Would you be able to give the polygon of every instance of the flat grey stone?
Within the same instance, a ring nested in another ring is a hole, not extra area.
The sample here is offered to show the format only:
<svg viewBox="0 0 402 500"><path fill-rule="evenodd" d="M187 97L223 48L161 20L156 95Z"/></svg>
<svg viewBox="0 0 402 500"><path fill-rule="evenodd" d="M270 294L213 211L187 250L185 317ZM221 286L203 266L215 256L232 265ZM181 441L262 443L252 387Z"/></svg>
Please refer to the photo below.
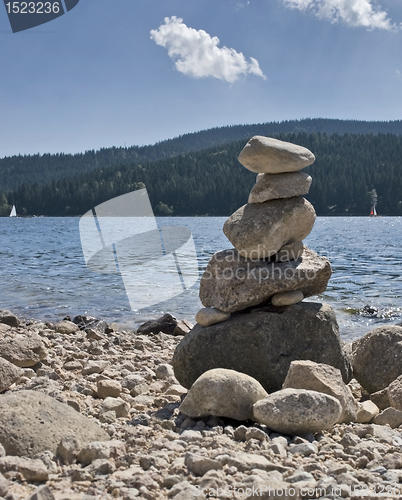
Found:
<svg viewBox="0 0 402 500"><path fill-rule="evenodd" d="M300 196L308 193L311 185L312 179L308 174L301 172L290 172L292 173L272 174L259 174L257 177L256 183L251 191L248 199L248 203L262 203L274 199L289 198L295 196Z"/></svg>
<svg viewBox="0 0 402 500"><path fill-rule="evenodd" d="M279 262L259 261L250 261L240 256L238 252L234 249L220 251L213 255L201 279L199 294L202 304L206 307L213 307L225 312L233 312L259 305L267 301L276 294L297 290L305 297L317 295L325 291L332 272L328 259L321 257L307 247L305 247L300 261Z"/></svg>

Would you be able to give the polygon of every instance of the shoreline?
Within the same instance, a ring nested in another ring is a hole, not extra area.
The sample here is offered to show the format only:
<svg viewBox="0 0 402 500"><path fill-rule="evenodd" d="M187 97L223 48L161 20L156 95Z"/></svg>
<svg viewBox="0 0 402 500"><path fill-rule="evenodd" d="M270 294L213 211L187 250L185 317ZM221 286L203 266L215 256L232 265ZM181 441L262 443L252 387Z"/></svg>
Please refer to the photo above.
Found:
<svg viewBox="0 0 402 500"><path fill-rule="evenodd" d="M29 367L21 368L23 375L0 395L0 410L5 397L17 396L23 390L46 395L103 429L111 440L95 440L98 444L83 443L66 438L56 450L20 458L0 452L0 472L5 476L8 499L21 500L46 487L55 500L101 500L145 498L151 500L192 500L205 497L202 492L223 500L234 498L251 498L250 492L261 498L330 498L350 498L351 491L354 499L367 498L367 490L391 492L386 498L399 498L402 479L402 427L397 429L375 424L337 424L330 430L305 436L291 436L273 432L265 426L251 421L242 422L219 417L188 418L180 413L178 408L187 391L174 377L171 362L174 350L182 338L166 334L142 335L132 332L112 330L106 323L101 322L80 328L67 322L55 324L36 322L29 325L10 326L0 322L0 340L14 335L14 352L25 337L41 344L44 350L38 363L33 349ZM26 429L21 428L17 439L24 441ZM268 496L268 488L277 493ZM8 423L3 418L2 427Z"/></svg>

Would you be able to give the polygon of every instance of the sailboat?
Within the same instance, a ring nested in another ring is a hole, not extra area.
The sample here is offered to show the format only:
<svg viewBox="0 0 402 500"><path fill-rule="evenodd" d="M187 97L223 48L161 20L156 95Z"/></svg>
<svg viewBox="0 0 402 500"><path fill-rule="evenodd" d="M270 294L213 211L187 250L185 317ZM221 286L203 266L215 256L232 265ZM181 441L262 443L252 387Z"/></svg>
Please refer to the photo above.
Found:
<svg viewBox="0 0 402 500"><path fill-rule="evenodd" d="M371 217L378 217L378 215L376 211L376 207L375 204L374 204L371 209L370 216Z"/></svg>
<svg viewBox="0 0 402 500"><path fill-rule="evenodd" d="M9 217L17 217L16 210L16 208L14 204L10 213Z"/></svg>

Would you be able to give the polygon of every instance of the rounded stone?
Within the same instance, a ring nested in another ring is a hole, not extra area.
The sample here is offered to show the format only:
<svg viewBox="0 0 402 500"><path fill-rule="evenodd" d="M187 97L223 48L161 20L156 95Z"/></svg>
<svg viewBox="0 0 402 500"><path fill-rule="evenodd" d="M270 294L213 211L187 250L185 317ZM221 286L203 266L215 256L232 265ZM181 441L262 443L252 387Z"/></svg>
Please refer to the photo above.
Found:
<svg viewBox="0 0 402 500"><path fill-rule="evenodd" d="M224 224L223 231L231 243L242 256L251 260L266 259L274 255L285 245L302 240L310 234L316 218L316 214L312 204L300 196L286 199L272 200L262 203L247 204L240 208L229 217Z"/></svg>
<svg viewBox="0 0 402 500"><path fill-rule="evenodd" d="M203 308L198 311L195 318L197 323L203 326L208 326L225 321L230 318L231 314L212 307L210 308Z"/></svg>
<svg viewBox="0 0 402 500"><path fill-rule="evenodd" d="M258 173L267 173L274 174L298 171L306 167L315 161L315 156L311 151L304 147L287 142L263 136L255 136L250 139L241 152L238 159L241 164L249 170Z"/></svg>
<svg viewBox="0 0 402 500"><path fill-rule="evenodd" d="M371 394L385 388L402 374L402 326L386 326L377 328L355 341L352 345L354 376L365 390Z"/></svg>
<svg viewBox="0 0 402 500"><path fill-rule="evenodd" d="M339 419L342 412L342 408L339 402L335 397L319 392L301 389L292 389L288 388L272 394L254 404L253 409L254 418L274 431L290 435L314 433L331 428Z"/></svg>
<svg viewBox="0 0 402 500"><path fill-rule="evenodd" d="M271 302L273 306L288 306L299 303L305 298L302 292L297 290L293 290L295 291L284 292L276 294L271 298Z"/></svg>
<svg viewBox="0 0 402 500"><path fill-rule="evenodd" d="M204 373L196 380L179 408L183 414L193 418L203 417L211 415L213 416L233 418L240 421L252 419L253 415L253 404L257 401L264 398L268 395L259 382L246 374L226 369L213 369Z"/></svg>

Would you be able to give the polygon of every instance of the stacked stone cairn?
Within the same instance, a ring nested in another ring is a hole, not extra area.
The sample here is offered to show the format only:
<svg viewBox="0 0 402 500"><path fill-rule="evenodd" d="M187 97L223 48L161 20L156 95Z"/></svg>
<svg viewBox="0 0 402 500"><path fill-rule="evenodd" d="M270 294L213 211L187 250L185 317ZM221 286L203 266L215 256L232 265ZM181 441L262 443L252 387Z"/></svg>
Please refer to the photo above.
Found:
<svg viewBox="0 0 402 500"><path fill-rule="evenodd" d="M314 155L306 148L271 138L255 136L246 145L239 155L239 161L246 168L258 174L256 183L250 193L248 202L229 217L222 228L234 248L220 251L211 257L200 283L200 300L205 307L196 314L197 325L186 335L176 349L173 364L176 377L184 387L191 388L196 380L207 371L215 369L233 370L252 377L269 393L281 390L292 362L299 360L307 360L338 369L345 384L352 379L352 370L346 347L339 335L339 329L334 312L329 305L315 302L303 302L304 298L325 292L332 271L329 261L308 248L302 241L312 230L316 216L313 206L302 196L308 193L312 180L310 176L300 171L315 161Z"/></svg>

